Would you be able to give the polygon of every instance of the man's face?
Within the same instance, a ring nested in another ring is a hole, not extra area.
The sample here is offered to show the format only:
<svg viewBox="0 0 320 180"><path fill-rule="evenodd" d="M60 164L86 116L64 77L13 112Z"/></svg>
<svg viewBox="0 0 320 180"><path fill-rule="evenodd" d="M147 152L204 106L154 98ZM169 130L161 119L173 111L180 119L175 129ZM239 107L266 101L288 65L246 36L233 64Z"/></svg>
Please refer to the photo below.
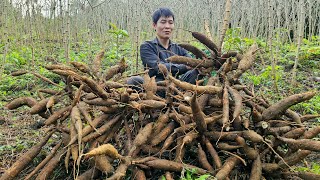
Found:
<svg viewBox="0 0 320 180"><path fill-rule="evenodd" d="M165 39L169 39L171 38L174 27L174 21L172 16L168 17L160 17L156 24L153 24L153 26L156 31L157 36L160 38Z"/></svg>

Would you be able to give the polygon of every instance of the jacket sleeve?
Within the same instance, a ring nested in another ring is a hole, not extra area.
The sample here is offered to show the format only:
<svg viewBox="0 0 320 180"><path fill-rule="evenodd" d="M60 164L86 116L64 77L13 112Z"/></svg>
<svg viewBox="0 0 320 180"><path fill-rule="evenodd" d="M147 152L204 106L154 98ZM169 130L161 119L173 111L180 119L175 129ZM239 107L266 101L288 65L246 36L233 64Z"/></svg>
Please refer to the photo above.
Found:
<svg viewBox="0 0 320 180"><path fill-rule="evenodd" d="M179 46L178 45L179 49L180 53L181 51L181 56L191 57L189 58L193 57L188 53L188 51L183 48Z"/></svg>
<svg viewBox="0 0 320 180"><path fill-rule="evenodd" d="M158 74L158 63L164 64L167 68L173 75L186 73L187 69L185 65L181 65L170 63L163 59L160 59L158 55L158 52L152 48L150 44L146 43L143 43L140 47L140 53L141 59L143 63L144 67L146 67L150 68L149 71L149 73L150 77L154 76Z"/></svg>

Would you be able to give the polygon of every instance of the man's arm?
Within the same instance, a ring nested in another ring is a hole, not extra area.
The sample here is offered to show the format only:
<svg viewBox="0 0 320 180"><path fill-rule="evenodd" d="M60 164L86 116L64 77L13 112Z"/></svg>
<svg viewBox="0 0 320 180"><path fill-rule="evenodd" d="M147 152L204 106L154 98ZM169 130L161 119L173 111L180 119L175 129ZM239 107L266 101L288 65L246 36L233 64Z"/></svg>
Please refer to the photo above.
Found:
<svg viewBox="0 0 320 180"><path fill-rule="evenodd" d="M179 51L181 52L181 56L191 57L189 58L193 57L188 53L188 51L183 48L179 46L178 47Z"/></svg>
<svg viewBox="0 0 320 180"><path fill-rule="evenodd" d="M180 65L166 62L166 60L162 59L160 59L157 52L152 48L150 44L146 43L143 43L140 47L140 55L144 66L146 67L146 66L150 68L149 73L150 76L154 76L158 74L158 63L164 64L170 72L174 75L178 73L181 74L185 73L187 71L187 67L184 65Z"/></svg>

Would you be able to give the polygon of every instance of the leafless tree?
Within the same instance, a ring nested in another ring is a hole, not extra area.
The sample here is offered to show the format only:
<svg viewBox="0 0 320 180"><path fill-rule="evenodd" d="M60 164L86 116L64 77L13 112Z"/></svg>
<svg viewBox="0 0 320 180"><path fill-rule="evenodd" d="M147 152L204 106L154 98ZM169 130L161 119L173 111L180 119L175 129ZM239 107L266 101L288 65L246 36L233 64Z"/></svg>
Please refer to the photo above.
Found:
<svg viewBox="0 0 320 180"><path fill-rule="evenodd" d="M298 28L297 48L295 60L294 66L292 70L292 79L291 83L294 85L296 82L296 78L297 68L299 60L299 56L301 44L303 37L304 31L305 13L305 4L304 0L299 0L299 5L300 9L298 21L299 21Z"/></svg>
<svg viewBox="0 0 320 180"><path fill-rule="evenodd" d="M205 33L204 25L206 20L213 39L218 44L223 28L224 13L226 2L219 0L150 0L138 0L134 1L128 0L70 0L66 1L60 0L4 0L0 2L0 24L1 44L5 44L2 51L6 53L11 44L7 42L8 37L14 37L16 42L29 46L34 51L41 52L42 56L52 55L54 52L53 48L36 48L33 43L37 43L37 47L45 45L44 41L51 41L53 45L65 48L65 59L69 59L70 43L79 42L79 41L88 43L91 48L94 39L101 47L107 46L106 42L110 40L107 34L110 22L114 24L121 29L127 30L131 39L132 47L135 51L132 55L131 60L137 60L137 52L136 48L138 44L145 40L153 38L154 34L151 28L151 16L153 11L160 7L168 7L172 9L176 16L176 29L174 39L176 41L180 41L192 40L190 33L185 30L193 31L197 31ZM278 42L278 44L285 42L298 42L297 40L301 38L308 38L309 40L315 35L320 35L320 0L303 0L304 8L305 13L303 19L299 19L300 14L300 6L297 0L231 0L230 24L231 28L240 28L242 37L267 39ZM88 59L92 58L93 54L92 49L89 48ZM298 28L302 21L305 24L302 31ZM275 50L273 50L274 46L270 46L275 53L280 52L276 44ZM277 59L274 59L273 65L277 63ZM272 5L268 11L268 3ZM5 56L4 56L2 63L5 63ZM36 63L34 57L31 62ZM269 16L270 10L273 13Z"/></svg>

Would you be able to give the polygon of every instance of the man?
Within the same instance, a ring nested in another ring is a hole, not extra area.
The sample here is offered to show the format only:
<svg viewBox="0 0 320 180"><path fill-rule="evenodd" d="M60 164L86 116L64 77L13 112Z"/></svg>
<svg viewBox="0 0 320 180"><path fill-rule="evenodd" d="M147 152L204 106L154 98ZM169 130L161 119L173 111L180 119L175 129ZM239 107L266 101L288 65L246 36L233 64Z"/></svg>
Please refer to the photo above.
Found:
<svg viewBox="0 0 320 180"><path fill-rule="evenodd" d="M196 80L200 77L198 69L193 69L185 65L175 64L167 62L167 58L174 55L184 56L191 57L186 50L182 48L173 42L171 40L174 28L174 15L170 9L166 8L160 8L154 12L152 17L153 23L153 27L156 33L156 38L151 41L145 41L140 47L140 55L143 65L145 69L149 69L149 76L151 77L156 76L156 81L160 81L164 80L163 74L159 72L158 64L160 63L165 65L170 72L175 76L180 76L180 80L195 84ZM139 76L135 76L130 78L127 83L133 85L138 86L143 83L143 78Z"/></svg>

